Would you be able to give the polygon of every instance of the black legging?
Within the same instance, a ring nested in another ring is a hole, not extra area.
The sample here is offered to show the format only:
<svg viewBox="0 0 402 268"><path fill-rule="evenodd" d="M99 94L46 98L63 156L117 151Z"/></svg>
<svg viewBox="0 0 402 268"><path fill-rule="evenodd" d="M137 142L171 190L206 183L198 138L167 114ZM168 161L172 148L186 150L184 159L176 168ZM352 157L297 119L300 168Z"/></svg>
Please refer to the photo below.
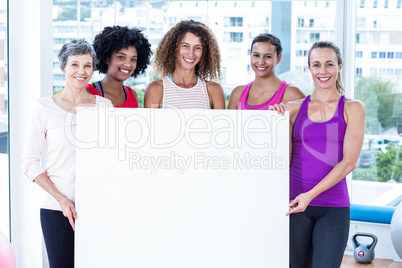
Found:
<svg viewBox="0 0 402 268"><path fill-rule="evenodd" d="M61 211L51 210L45 209L41 209L40 214L42 230L45 242L50 268L74 268L74 232L68 220Z"/></svg>
<svg viewBox="0 0 402 268"><path fill-rule="evenodd" d="M290 215L290 268L340 268L348 238L350 222L350 208L346 207L318 207L310 206L303 212Z"/></svg>

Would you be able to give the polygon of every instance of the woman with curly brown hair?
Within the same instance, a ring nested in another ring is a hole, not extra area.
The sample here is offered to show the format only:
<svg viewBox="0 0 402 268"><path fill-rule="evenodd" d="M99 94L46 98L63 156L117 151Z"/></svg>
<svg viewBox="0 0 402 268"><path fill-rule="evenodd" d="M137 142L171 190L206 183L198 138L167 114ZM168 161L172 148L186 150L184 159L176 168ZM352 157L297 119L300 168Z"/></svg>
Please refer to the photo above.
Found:
<svg viewBox="0 0 402 268"><path fill-rule="evenodd" d="M139 73L144 73L150 63L151 49L151 45L141 32L135 28L116 26L111 27L107 26L100 33L95 36L93 46L96 52L98 60L96 66L97 70L101 73L107 74L102 80L87 85L87 90L92 94L102 96L111 100L115 107L134 108L138 108L137 94L129 87L122 84L130 77L136 77Z"/></svg>
<svg viewBox="0 0 402 268"><path fill-rule="evenodd" d="M220 77L220 54L216 39L210 29L202 23L191 20L180 22L167 32L160 42L155 53L154 66L157 74L162 76L163 78L150 83L147 87L144 98L144 108L170 108L225 109L225 101L222 87L218 83L211 81L207 81L207 79L218 81Z"/></svg>

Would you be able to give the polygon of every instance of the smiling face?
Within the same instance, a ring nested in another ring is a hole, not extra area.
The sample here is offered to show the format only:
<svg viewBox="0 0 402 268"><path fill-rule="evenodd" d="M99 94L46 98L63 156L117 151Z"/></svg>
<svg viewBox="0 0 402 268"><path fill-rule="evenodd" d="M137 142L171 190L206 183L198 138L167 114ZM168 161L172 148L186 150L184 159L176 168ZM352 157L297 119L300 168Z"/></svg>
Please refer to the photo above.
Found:
<svg viewBox="0 0 402 268"><path fill-rule="evenodd" d="M138 57L137 50L134 46L129 46L128 48L124 48L118 51L113 52L107 62L108 66L107 75L115 79L120 81L124 81L132 76L137 66L137 61Z"/></svg>
<svg viewBox="0 0 402 268"><path fill-rule="evenodd" d="M86 85L89 81L92 75L93 71L93 59L90 54L85 54L81 55L72 55L67 57L66 65L62 71L65 75L66 79L66 86L77 89L85 89Z"/></svg>
<svg viewBox="0 0 402 268"><path fill-rule="evenodd" d="M338 73L340 72L342 67L342 63L338 65L338 58L335 52L332 48L316 48L311 51L309 61L310 62L309 67L315 85L321 88L336 88L336 81L338 77Z"/></svg>
<svg viewBox="0 0 402 268"><path fill-rule="evenodd" d="M277 56L277 52L275 46L268 42L256 42L252 47L251 56L250 54L251 60L251 65L256 75L260 77L265 77L270 75L274 73L276 65L280 62L282 55Z"/></svg>
<svg viewBox="0 0 402 268"><path fill-rule="evenodd" d="M195 69L195 67L200 61L202 56L203 50L201 39L195 35L191 33L187 33L182 40L179 45L181 47L179 47L177 67L189 70L191 69Z"/></svg>

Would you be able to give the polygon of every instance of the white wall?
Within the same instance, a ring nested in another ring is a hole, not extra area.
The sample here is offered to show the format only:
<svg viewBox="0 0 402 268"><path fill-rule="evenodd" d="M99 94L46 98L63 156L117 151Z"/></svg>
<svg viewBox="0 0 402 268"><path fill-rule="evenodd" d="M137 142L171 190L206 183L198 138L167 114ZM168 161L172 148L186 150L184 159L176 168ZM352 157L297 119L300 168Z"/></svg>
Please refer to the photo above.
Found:
<svg viewBox="0 0 402 268"><path fill-rule="evenodd" d="M28 267L33 268L42 267L42 239L39 218L39 209L37 199L38 188L34 183L30 183L22 173L21 164L22 148L30 118L30 113L35 99L52 93L52 0L35 1L27 0L14 0L9 2L9 88L10 126L10 149L11 225L11 240L17 260L17 267L23 268Z"/></svg>

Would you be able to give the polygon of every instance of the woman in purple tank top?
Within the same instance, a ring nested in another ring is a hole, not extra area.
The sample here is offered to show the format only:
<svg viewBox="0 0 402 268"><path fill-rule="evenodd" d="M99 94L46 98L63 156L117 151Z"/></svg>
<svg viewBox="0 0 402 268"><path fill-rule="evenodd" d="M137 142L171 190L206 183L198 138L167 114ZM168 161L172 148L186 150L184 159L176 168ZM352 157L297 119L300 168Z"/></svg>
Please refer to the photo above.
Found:
<svg viewBox="0 0 402 268"><path fill-rule="evenodd" d="M350 202L345 178L355 167L362 145L364 136L365 108L361 102L345 98L340 72L342 67L342 61L339 48L331 42L317 41L310 50L308 57L308 64L315 86L315 91L304 99L285 104L281 103L270 107L271 110L276 110L282 113L286 110L290 110L290 128L292 137L290 175L290 202L288 215L290 215L290 263L292 268L303 267L340 267L348 238L350 219Z"/></svg>
<svg viewBox="0 0 402 268"><path fill-rule="evenodd" d="M236 87L232 92L229 100L228 109L250 110L268 110L269 106L282 102L286 102L300 99L306 96L296 87L288 85L285 81L281 81L275 74L275 66L280 63L282 55L282 48L280 40L275 36L271 34L261 34L253 39L251 46L251 51L250 55L252 68L255 73L255 81L248 84Z"/></svg>

